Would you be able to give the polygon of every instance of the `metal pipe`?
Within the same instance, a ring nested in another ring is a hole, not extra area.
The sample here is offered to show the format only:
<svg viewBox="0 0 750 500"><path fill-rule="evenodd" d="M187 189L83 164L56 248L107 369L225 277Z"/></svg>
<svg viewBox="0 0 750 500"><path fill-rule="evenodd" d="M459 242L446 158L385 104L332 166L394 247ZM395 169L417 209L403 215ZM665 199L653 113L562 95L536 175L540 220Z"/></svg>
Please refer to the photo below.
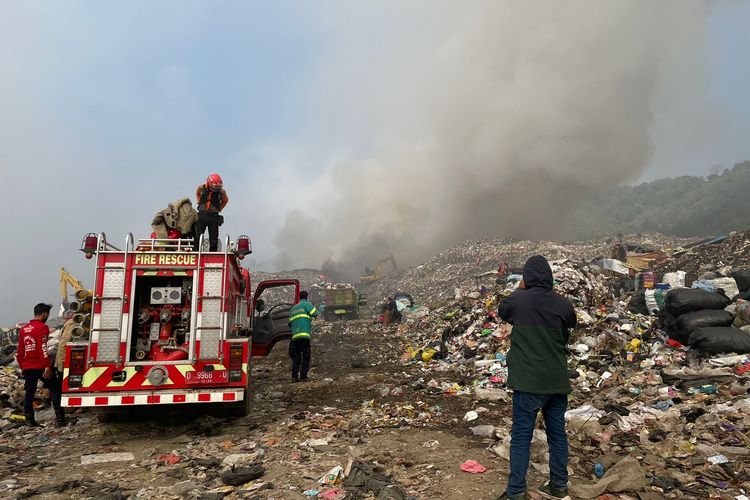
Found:
<svg viewBox="0 0 750 500"><path fill-rule="evenodd" d="M148 323L152 316L151 311L147 308L143 308L145 309L142 309L138 317L138 321L139 325L143 325L147 323Z"/></svg>
<svg viewBox="0 0 750 500"><path fill-rule="evenodd" d="M90 314L76 313L73 317L73 319L74 323L83 324L89 321L90 317Z"/></svg>
<svg viewBox="0 0 750 500"><path fill-rule="evenodd" d="M71 338L75 339L79 339L80 338L84 335L86 334L86 330L83 326L79 325L76 325L71 328Z"/></svg>
<svg viewBox="0 0 750 500"><path fill-rule="evenodd" d="M160 317L160 322L164 325L168 323L172 320L172 309L166 307L161 310L159 317Z"/></svg>
<svg viewBox="0 0 750 500"><path fill-rule="evenodd" d="M76 299L80 301L85 301L90 295L90 291L88 290L83 289L81 290L77 290L75 293Z"/></svg>
<svg viewBox="0 0 750 500"><path fill-rule="evenodd" d="M189 354L189 352L187 348L176 346L165 346L161 347L162 351L180 351L186 353L184 354Z"/></svg>

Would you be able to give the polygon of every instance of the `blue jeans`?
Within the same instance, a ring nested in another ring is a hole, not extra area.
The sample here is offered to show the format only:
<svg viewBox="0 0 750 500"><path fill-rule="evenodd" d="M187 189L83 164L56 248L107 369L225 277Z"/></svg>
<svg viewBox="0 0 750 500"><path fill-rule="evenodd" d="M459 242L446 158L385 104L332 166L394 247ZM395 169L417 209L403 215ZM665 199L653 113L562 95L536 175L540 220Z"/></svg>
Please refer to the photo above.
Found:
<svg viewBox="0 0 750 500"><path fill-rule="evenodd" d="M513 392L513 419L511 435L510 464L510 475L507 490L508 495L524 494L527 490L526 476L529 464L531 443L537 415L541 409L545 424L550 456L550 484L553 489L567 489L568 477L567 469L568 457L568 446L564 416L567 408L568 398L567 394L541 395L518 391Z"/></svg>

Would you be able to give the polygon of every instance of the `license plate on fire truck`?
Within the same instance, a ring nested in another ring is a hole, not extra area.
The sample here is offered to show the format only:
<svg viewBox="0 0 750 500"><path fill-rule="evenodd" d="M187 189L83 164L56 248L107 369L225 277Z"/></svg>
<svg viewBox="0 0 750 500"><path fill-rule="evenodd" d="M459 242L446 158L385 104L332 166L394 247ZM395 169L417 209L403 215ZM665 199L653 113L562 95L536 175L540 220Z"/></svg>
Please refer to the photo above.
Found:
<svg viewBox="0 0 750 500"><path fill-rule="evenodd" d="M228 372L225 370L215 370L213 371L190 371L186 372L185 377L186 383L191 384L213 384L226 383L228 380Z"/></svg>

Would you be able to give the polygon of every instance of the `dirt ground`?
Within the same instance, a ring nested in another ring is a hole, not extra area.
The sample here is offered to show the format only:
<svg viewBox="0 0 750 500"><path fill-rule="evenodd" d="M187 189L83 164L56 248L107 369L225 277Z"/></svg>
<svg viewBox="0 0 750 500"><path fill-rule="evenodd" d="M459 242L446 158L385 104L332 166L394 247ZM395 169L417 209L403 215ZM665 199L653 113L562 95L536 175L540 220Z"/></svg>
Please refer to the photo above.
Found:
<svg viewBox="0 0 750 500"><path fill-rule="evenodd" d="M467 383L454 372L439 372L400 361L409 341L394 330L384 332L362 321L321 326L313 340L311 382L291 384L286 343L277 345L269 357L254 360L252 375L256 388L251 416L229 419L205 407L153 408L121 416L114 423L100 424L91 412L77 413L78 423L65 429L53 429L51 411L41 412L38 420L49 422L41 431L20 427L5 429L0 436L0 497L7 498L199 498L251 498L302 499L304 490L324 490L317 480L334 466L346 466L351 456L374 464L411 495L421 499L492 499L503 492L509 464L487 448L495 441L474 436L468 428L482 424L497 424L511 416L508 403L475 402L471 396L449 396L428 386L430 380ZM219 477L222 461L236 453L262 463L267 472L254 483L234 488L224 487ZM82 466L81 455L132 452L134 460ZM465 460L476 460L489 469L483 474L468 474L459 469ZM544 478L532 469L528 477L532 488L544 482ZM470 423L462 421L466 411L479 409L480 418Z"/></svg>

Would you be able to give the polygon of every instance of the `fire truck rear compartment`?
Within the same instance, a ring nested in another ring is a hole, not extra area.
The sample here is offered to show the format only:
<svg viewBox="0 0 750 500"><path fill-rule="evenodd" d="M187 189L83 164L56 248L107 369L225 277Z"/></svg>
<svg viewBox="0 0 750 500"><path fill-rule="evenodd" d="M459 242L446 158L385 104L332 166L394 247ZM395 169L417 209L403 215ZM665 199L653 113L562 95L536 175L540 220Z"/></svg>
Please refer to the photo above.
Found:
<svg viewBox="0 0 750 500"><path fill-rule="evenodd" d="M132 327L130 334L129 362L143 362L154 361L159 362L178 361L188 359L190 338L192 290L193 282L192 276L137 276L133 295L134 303Z"/></svg>

